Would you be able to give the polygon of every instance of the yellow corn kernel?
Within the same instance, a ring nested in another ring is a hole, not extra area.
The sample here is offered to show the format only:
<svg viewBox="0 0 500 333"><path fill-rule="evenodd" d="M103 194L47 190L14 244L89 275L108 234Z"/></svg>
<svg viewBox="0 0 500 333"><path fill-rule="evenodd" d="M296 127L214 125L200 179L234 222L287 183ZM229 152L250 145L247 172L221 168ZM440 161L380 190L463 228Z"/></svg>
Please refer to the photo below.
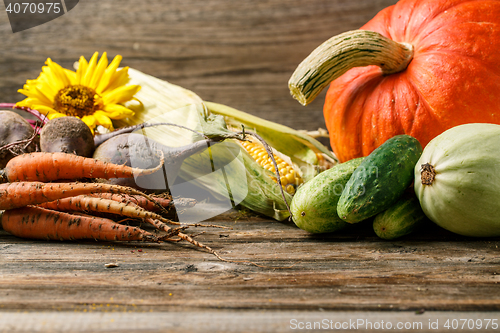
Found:
<svg viewBox="0 0 500 333"><path fill-rule="evenodd" d="M292 166L291 166L281 158L278 156L274 155L279 172L283 189L290 194L293 195L295 192L296 187L303 183L303 181L299 174L296 173ZM246 141L241 143L241 145L249 154L254 160L264 168L274 173L275 172L275 168L270 157L268 155L263 145L257 142ZM270 178L277 183L277 180L274 176Z"/></svg>
<svg viewBox="0 0 500 333"><path fill-rule="evenodd" d="M288 184L285 189L285 191L292 195L296 194L295 193L295 186L291 185L293 184Z"/></svg>
<svg viewBox="0 0 500 333"><path fill-rule="evenodd" d="M286 178L287 183L294 184L295 184L295 180L296 178L294 174L289 173L284 176L285 180Z"/></svg>

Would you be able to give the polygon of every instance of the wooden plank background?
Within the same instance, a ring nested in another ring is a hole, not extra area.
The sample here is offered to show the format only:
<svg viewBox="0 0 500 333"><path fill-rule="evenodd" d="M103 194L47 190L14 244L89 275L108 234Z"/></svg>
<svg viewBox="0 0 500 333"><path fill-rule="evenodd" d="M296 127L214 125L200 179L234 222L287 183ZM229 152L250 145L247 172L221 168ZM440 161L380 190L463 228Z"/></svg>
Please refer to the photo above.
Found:
<svg viewBox="0 0 500 333"><path fill-rule="evenodd" d="M479 312L499 320L500 300L499 290L500 276L499 239L475 239L457 236L433 226L400 240L384 241L374 235L369 222L354 226L349 230L333 234L311 235L297 228L290 222L278 222L234 212L217 217L211 222L232 228L231 230L209 229L196 239L217 250L225 259L251 261L257 264L221 262L212 255L189 244L161 244L88 242L70 243L20 240L0 231L0 312L48 311L66 313L121 313L178 312L195 313L215 311L215 315L231 312L235 319L230 322L236 331L250 332L237 319L242 312L255 311L244 323L249 324L259 318L259 313L276 311L284 313L279 326L285 331L290 310L310 312L355 311L359 317L366 311L404 311L406 320L419 319L418 314L446 311L442 318L451 318L448 311L468 311L464 318L477 318ZM181 314L175 322L181 323L191 317ZM108 263L118 264L113 268L105 268Z"/></svg>
<svg viewBox="0 0 500 333"><path fill-rule="evenodd" d="M317 46L332 36L345 31L359 28L383 8L396 2L395 0L258 0L244 1L222 0L144 0L82 0L75 8L61 17L40 26L17 33L12 33L6 13L0 14L0 31L3 45L0 49L0 102L15 102L24 97L17 92L27 79L35 79L48 56L68 69L83 54L88 60L95 51L108 52L110 57L120 54L124 57L123 64L192 90L205 100L221 103L299 129L315 130L319 127L325 128L322 113L324 93L308 107L303 107L291 97L287 85L289 78L298 64Z"/></svg>
<svg viewBox="0 0 500 333"><path fill-rule="evenodd" d="M233 213L215 219L211 222L233 228L229 230L206 229L207 233L196 239L217 250L223 258L239 261L251 261L258 264L222 262L210 254L189 244L100 243L90 242L69 243L21 240L4 233L0 233L0 252L2 275L0 286L0 310L67 310L104 312L111 311L173 311L198 309L339 310L373 311L377 310L446 311L500 310L500 297L499 292L500 272L499 239L474 239L453 235L435 226L396 241L384 241L377 238L371 229L370 222L354 226L349 230L332 234L312 235L297 228L290 222L279 222ZM117 267L105 268L108 263L117 263Z"/></svg>

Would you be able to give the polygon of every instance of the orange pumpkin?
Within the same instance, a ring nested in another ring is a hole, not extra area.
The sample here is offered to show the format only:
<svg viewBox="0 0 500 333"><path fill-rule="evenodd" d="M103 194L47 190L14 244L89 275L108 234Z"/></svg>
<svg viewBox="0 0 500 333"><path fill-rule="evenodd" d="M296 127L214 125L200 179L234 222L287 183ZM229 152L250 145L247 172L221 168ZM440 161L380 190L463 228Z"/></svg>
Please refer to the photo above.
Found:
<svg viewBox="0 0 500 333"><path fill-rule="evenodd" d="M324 106L324 115L333 149L340 161L367 155L386 140L398 134L408 134L417 138L423 147L433 138L449 128L466 123L500 123L500 0L401 0L396 4L383 10L359 30L336 36L319 47L297 68L289 83L292 92L303 104L307 104L331 81Z"/></svg>

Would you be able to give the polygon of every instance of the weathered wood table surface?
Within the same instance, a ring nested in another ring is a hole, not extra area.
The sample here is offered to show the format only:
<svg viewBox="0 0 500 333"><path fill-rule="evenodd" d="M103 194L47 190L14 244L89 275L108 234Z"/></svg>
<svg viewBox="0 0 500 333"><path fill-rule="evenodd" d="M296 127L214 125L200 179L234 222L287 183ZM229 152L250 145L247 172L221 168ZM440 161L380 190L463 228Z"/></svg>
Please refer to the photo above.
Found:
<svg viewBox="0 0 500 333"><path fill-rule="evenodd" d="M472 239L460 237L434 227L397 241L382 241L376 237L368 224L335 234L313 236L297 228L290 221L279 222L261 217L229 212L210 221L233 229L208 229L197 239L212 247L228 260L253 262L258 264L225 262L189 244L124 244L88 242L69 243L22 240L0 231L0 332L128 332L165 331L188 332L396 331L500 331L500 239ZM13 34L6 13L0 14L0 33L3 41L0 51L0 102L15 102L24 97L16 92L27 79L35 79L48 56L68 69L83 54L88 60L94 51L107 52L110 58L120 53L124 58L122 65L129 66L192 90L205 100L221 103L299 129L314 130L325 127L322 114L323 93L306 109L289 96L287 81L297 64L318 45L335 34L358 28L395 0L271 0L237 1L230 0L112 1L82 0L73 10L47 24Z"/></svg>
<svg viewBox="0 0 500 333"><path fill-rule="evenodd" d="M297 228L291 222L278 222L233 211L210 221L233 229L209 229L197 239L213 248L226 260L250 261L256 264L223 262L208 253L189 244L125 244L89 242L67 243L22 240L1 232L0 237L0 328L7 330L11 324L19 331L42 330L62 331L70 327L73 331L116 330L140 332L149 329L173 329L184 332L210 332L233 331L256 332L287 332L313 321L335 327L336 323L357 322L356 330L364 331L368 322L379 326L382 320L395 326L399 321L416 329L428 329L429 323L439 320L439 331L445 331L446 320L461 319L481 320L500 319L500 272L499 239L467 239L433 228L396 241L382 241L375 236L368 223L337 234L311 235Z"/></svg>

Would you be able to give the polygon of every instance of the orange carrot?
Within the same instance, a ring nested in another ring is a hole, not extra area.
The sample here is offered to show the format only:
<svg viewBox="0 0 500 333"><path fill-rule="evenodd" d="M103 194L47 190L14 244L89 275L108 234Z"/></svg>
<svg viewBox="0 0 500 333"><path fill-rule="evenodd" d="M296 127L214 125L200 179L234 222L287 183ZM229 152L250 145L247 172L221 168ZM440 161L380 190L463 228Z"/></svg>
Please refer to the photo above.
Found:
<svg viewBox="0 0 500 333"><path fill-rule="evenodd" d="M35 205L63 198L85 194L109 192L110 193L120 193L143 196L154 202L151 197L137 190L128 187L99 183L53 183L31 182L18 182L10 183L0 184L0 210L5 210L18 208L30 205Z"/></svg>
<svg viewBox="0 0 500 333"><path fill-rule="evenodd" d="M173 221L160 215L142 208L136 204L130 201L125 203L107 199L84 195L78 195L78 196L63 198L39 204L37 206L60 211L94 212L95 212L112 214L145 220L150 219L161 221L161 222L176 225L181 225L181 223ZM182 223L186 226L205 227L228 228L226 227L209 224L191 223Z"/></svg>
<svg viewBox="0 0 500 333"><path fill-rule="evenodd" d="M141 196L133 195L120 194L108 193L94 193L89 196L117 201L118 202L127 203L131 202L147 210L151 211L155 211L159 210L159 207L149 200ZM151 196L155 201L159 205L167 209L175 205L173 201L172 201L170 197L166 198L155 196Z"/></svg>
<svg viewBox="0 0 500 333"><path fill-rule="evenodd" d="M142 196L121 194L107 193L97 193L89 195L91 196L113 200L123 203L132 202L145 209L150 211L154 211L163 210L159 207L167 208L174 207L178 208L183 207L191 208L195 206L197 202L196 199L190 198L177 198L173 200L168 195L167 197L151 195L155 203Z"/></svg>
<svg viewBox="0 0 500 333"><path fill-rule="evenodd" d="M38 206L49 209L60 211L71 211L94 212L107 213L141 219L145 219L148 218L158 220L164 223L167 223L179 225L180 223L172 221L162 216L144 209L132 202L124 203L112 200L83 195L79 195L73 197L63 198L52 201L39 204Z"/></svg>
<svg viewBox="0 0 500 333"><path fill-rule="evenodd" d="M1 225L4 230L17 237L24 238L54 240L62 240L92 239L104 241L147 241L154 242L158 239L152 234L139 228L121 225L109 219L94 217L69 214L32 206L22 208L4 211L0 218Z"/></svg>
<svg viewBox="0 0 500 333"><path fill-rule="evenodd" d="M143 169L133 168L123 165L118 165L76 155L58 152L54 153L38 152L19 155L9 161L4 169L0 171L0 182L35 181L47 182L57 180L72 180L86 178L131 178L135 176L151 174L161 169L164 161L162 157L160 165L151 169Z"/></svg>

